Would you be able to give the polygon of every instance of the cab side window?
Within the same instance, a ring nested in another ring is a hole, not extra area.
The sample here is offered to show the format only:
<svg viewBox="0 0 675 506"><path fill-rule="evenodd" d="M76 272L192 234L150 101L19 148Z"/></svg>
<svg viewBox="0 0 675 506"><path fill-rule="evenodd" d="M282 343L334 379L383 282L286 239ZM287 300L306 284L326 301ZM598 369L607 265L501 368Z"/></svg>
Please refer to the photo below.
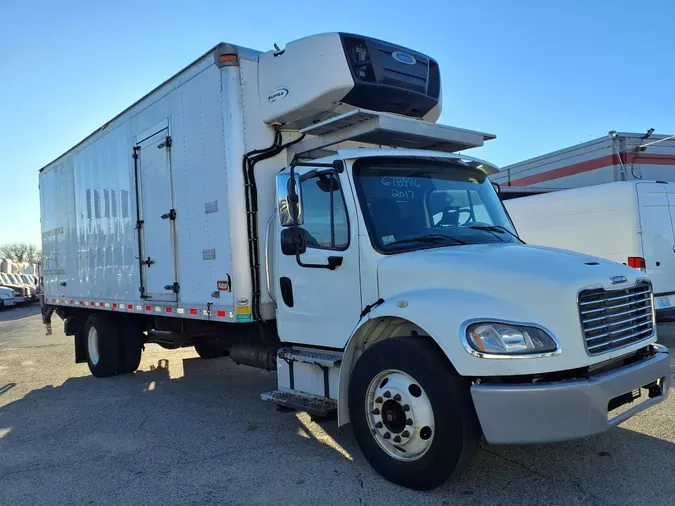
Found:
<svg viewBox="0 0 675 506"><path fill-rule="evenodd" d="M305 230L306 247L311 248L345 250L349 244L349 224L343 194L337 177L333 174L324 174L306 180L301 183L302 197L303 224L301 228Z"/></svg>

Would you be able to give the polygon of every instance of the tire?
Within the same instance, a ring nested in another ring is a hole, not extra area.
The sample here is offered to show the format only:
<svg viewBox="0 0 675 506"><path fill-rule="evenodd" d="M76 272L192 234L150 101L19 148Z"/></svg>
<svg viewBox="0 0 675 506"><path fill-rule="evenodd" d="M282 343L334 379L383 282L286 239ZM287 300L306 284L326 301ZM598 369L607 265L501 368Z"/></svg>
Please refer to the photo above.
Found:
<svg viewBox="0 0 675 506"><path fill-rule="evenodd" d="M120 367L120 344L119 327L113 322L111 318L103 314L92 314L88 318L84 328L87 362L91 373L96 377L106 377L114 375Z"/></svg>
<svg viewBox="0 0 675 506"><path fill-rule="evenodd" d="M209 340L207 341L199 341L194 344L195 349L199 356L203 359L211 359L221 357L225 355L226 349L226 345L220 341L214 340Z"/></svg>
<svg viewBox="0 0 675 506"><path fill-rule="evenodd" d="M143 335L137 326L130 322L125 322L120 327L120 333L119 337L120 347L120 365L117 372L119 374L126 374L135 372L139 367L141 359L143 347Z"/></svg>
<svg viewBox="0 0 675 506"><path fill-rule="evenodd" d="M428 339L417 337L396 337L379 342L366 350L358 359L352 372L349 389L349 413L358 445L371 466L384 478L396 484L415 490L430 490L442 484L451 477L461 474L466 468L476 452L481 434L481 430L470 395L470 383L460 377L436 345Z"/></svg>

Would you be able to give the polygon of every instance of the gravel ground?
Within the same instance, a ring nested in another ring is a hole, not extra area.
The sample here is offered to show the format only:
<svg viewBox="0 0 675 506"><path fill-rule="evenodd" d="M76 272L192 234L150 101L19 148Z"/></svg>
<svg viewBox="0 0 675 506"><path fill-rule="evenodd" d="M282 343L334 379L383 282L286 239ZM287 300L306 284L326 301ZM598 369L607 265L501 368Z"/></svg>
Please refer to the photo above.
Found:
<svg viewBox="0 0 675 506"><path fill-rule="evenodd" d="M53 336L45 336L37 306L0 312L0 504L211 504L381 504L387 502L422 505L505 504L674 504L675 481L668 479L675 462L675 396L603 435L575 442L535 446L497 446L484 444L466 475L436 490L423 493L406 490L382 480L361 457L349 426L338 428L335 422L316 424L303 413L278 413L273 405L259 401L259 393L275 388L274 374L235 365L228 359L200 360L192 350L169 351L153 345L147 347L140 370L132 375L99 380L90 376L86 364L75 365L71 339L62 334L56 320ZM660 330L660 338L675 345L675 325Z"/></svg>

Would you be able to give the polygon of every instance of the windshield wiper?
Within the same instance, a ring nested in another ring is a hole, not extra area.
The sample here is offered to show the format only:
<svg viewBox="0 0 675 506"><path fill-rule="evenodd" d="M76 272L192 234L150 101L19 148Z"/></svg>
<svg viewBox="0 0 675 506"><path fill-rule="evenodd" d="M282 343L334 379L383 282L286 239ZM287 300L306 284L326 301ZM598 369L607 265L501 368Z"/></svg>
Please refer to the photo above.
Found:
<svg viewBox="0 0 675 506"><path fill-rule="evenodd" d="M451 236L443 234L428 234L430 235L418 236L411 238L403 239L394 241L385 245L386 246L408 243L417 242L427 242L436 243L443 242L448 239L452 240L457 244L469 244L466 242Z"/></svg>
<svg viewBox="0 0 675 506"><path fill-rule="evenodd" d="M512 232L506 228L502 226L498 225L471 225L467 228L478 230L482 230L490 232L502 233L506 233L510 235L516 239L522 244L526 244L522 239Z"/></svg>

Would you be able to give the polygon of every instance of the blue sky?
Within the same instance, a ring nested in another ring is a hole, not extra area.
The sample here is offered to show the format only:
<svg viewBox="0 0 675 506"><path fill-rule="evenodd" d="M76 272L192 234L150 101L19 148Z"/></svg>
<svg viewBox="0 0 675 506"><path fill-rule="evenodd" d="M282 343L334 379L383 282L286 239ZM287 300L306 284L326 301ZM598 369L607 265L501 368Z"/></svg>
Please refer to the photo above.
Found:
<svg viewBox="0 0 675 506"><path fill-rule="evenodd" d="M498 138L470 154L504 165L606 134L610 130L642 132L654 127L657 133L675 133L675 1L653 0L643 10L635 0L542 2L521 0L445 0L385 1L345 0L339 2L303 1L146 1L0 0L0 209L0 242L25 241L40 244L37 170L221 40L263 50L312 33L331 31L357 32L401 44L435 57L441 66L444 107L441 123L495 133Z"/></svg>

